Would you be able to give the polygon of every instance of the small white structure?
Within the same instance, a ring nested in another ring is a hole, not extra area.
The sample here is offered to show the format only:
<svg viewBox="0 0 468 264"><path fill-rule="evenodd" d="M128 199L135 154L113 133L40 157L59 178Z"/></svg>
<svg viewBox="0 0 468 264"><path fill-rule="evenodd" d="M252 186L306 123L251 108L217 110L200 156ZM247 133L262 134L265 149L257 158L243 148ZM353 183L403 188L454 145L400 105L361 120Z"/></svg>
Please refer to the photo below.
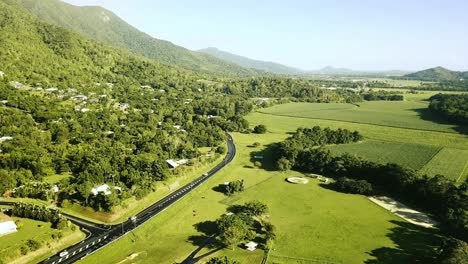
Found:
<svg viewBox="0 0 468 264"><path fill-rule="evenodd" d="M130 104L126 103L119 103L119 106L120 110L125 110L129 108L130 106Z"/></svg>
<svg viewBox="0 0 468 264"><path fill-rule="evenodd" d="M251 241L246 244L245 245L246 249L250 251L252 251L256 250L256 249L258 245L258 244L252 241Z"/></svg>
<svg viewBox="0 0 468 264"><path fill-rule="evenodd" d="M52 189L52 190L54 193L58 193L59 191L59 187L56 185L54 185Z"/></svg>
<svg viewBox="0 0 468 264"><path fill-rule="evenodd" d="M106 184L102 184L104 185L101 185L97 187L91 189L91 194L92 192L95 196L96 195L100 193L104 193L104 195L110 195L112 193L109 189L111 188Z"/></svg>
<svg viewBox="0 0 468 264"><path fill-rule="evenodd" d="M223 185L228 186L230 183L231 182L224 182Z"/></svg>
<svg viewBox="0 0 468 264"><path fill-rule="evenodd" d="M4 222L0 222L0 236L11 233L16 232L17 232L17 228L16 224L12 221L6 221Z"/></svg>
<svg viewBox="0 0 468 264"><path fill-rule="evenodd" d="M233 212L229 212L225 214L228 216L231 216L235 214Z"/></svg>
<svg viewBox="0 0 468 264"><path fill-rule="evenodd" d="M174 125L173 127L177 129L177 130L181 130L182 128L182 126L180 125Z"/></svg>
<svg viewBox="0 0 468 264"><path fill-rule="evenodd" d="M83 101L87 100L87 96L83 95L78 95L73 97L74 99Z"/></svg>
<svg viewBox="0 0 468 264"><path fill-rule="evenodd" d="M0 102L0 103L5 104L9 103L8 102L8 100L3 100L1 101Z"/></svg>
<svg viewBox="0 0 468 264"><path fill-rule="evenodd" d="M176 168L180 165L178 163L173 160L166 160L166 161L172 168Z"/></svg>
<svg viewBox="0 0 468 264"><path fill-rule="evenodd" d="M5 141L13 140L13 137L9 136L2 136L4 137L0 137L0 143L4 142Z"/></svg>
<svg viewBox="0 0 468 264"><path fill-rule="evenodd" d="M151 89L153 88L149 85L142 85L141 88L147 89Z"/></svg>
<svg viewBox="0 0 468 264"><path fill-rule="evenodd" d="M88 108L83 108L82 107L81 112L85 113L90 111L90 109Z"/></svg>
<svg viewBox="0 0 468 264"><path fill-rule="evenodd" d="M54 92L58 91L58 88L52 87L50 88L48 88L43 91L50 92Z"/></svg>

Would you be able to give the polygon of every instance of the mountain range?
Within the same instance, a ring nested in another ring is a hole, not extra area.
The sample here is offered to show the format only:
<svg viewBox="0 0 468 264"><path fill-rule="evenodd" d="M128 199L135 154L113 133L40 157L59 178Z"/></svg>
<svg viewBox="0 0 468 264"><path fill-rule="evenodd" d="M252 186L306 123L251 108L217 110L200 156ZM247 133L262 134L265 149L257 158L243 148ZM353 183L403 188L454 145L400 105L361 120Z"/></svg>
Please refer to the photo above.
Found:
<svg viewBox="0 0 468 264"><path fill-rule="evenodd" d="M250 76L262 73L258 70L246 68L201 52L192 51L167 41L154 38L147 34L140 31L123 20L110 11L101 7L95 6L86 6L82 7L76 6L57 0L16 0L28 11L41 19L53 24L75 32L83 36L108 44L126 49L162 63L179 66L179 67L198 72L226 75Z"/></svg>
<svg viewBox="0 0 468 264"><path fill-rule="evenodd" d="M277 63L251 59L246 57L240 56L235 54L220 50L214 47L211 47L199 50L199 52L208 54L220 59L231 62L246 68L251 68L268 72L279 74L299 74L303 72L302 70Z"/></svg>

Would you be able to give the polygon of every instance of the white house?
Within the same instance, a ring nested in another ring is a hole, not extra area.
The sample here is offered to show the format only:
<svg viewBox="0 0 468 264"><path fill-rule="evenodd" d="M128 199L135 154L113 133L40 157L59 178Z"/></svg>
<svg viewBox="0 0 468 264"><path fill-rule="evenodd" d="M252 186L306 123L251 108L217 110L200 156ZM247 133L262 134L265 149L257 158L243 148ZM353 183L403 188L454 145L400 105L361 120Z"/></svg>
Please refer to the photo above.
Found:
<svg viewBox="0 0 468 264"><path fill-rule="evenodd" d="M9 136L2 136L4 137L0 137L0 143L5 141L12 140L13 140L13 137Z"/></svg>
<svg viewBox="0 0 468 264"><path fill-rule="evenodd" d="M166 160L167 163L173 168L177 168L179 165L176 161L169 159L171 160Z"/></svg>
<svg viewBox="0 0 468 264"><path fill-rule="evenodd" d="M254 251L257 248L258 244L252 241L251 241L246 244L245 245L246 249L250 251Z"/></svg>
<svg viewBox="0 0 468 264"><path fill-rule="evenodd" d="M97 187L91 189L91 193L94 193L92 194L97 195L99 193L104 193L104 195L110 195L112 193L109 189L111 188L106 184L102 184L104 185L101 185Z"/></svg>
<svg viewBox="0 0 468 264"><path fill-rule="evenodd" d="M53 87L45 89L46 92L54 92L58 91L58 88Z"/></svg>
<svg viewBox="0 0 468 264"><path fill-rule="evenodd" d="M17 232L17 227L15 223L7 216L1 213L0 214L0 236L11 233L16 232Z"/></svg>
<svg viewBox="0 0 468 264"><path fill-rule="evenodd" d="M82 100L83 101L87 100L87 96L83 95L79 95L72 97L77 100Z"/></svg>
<svg viewBox="0 0 468 264"><path fill-rule="evenodd" d="M58 193L59 191L59 187L56 185L55 184L52 188L52 190L54 193Z"/></svg>

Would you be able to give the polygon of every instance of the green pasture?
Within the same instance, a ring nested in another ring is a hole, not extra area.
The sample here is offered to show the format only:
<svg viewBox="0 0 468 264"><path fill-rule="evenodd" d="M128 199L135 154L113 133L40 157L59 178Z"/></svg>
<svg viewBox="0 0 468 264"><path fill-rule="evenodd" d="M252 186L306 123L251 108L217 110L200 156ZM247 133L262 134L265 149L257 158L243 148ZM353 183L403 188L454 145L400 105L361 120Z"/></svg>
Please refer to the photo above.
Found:
<svg viewBox="0 0 468 264"><path fill-rule="evenodd" d="M420 170L421 174L433 175L440 174L450 178L457 182L463 182L468 174L468 150L464 150L449 148L442 148L430 161Z"/></svg>
<svg viewBox="0 0 468 264"><path fill-rule="evenodd" d="M287 256L289 260L303 258L330 260L340 263L373 263L378 260L382 263L389 263L387 254L392 254L396 261L408 261L414 252L429 252L435 244L436 230L423 230L408 223L371 202L364 196L344 194L333 191L323 187L315 180L305 185L294 185L286 182L285 178L292 175L301 175L297 172L284 173L269 170L271 166L269 153L265 152L269 144L283 140L287 135L283 133L269 133L260 135L234 133L234 138L238 151L235 160L207 182L166 210L123 238L81 261L81 263L151 263L156 259L158 263L180 263L198 248L199 243L208 239L205 233L197 231L194 225L206 221L213 221L225 212L229 205L242 203L255 199L265 202L270 208L269 216L272 222L277 228L277 238L271 251L268 263L300 263L298 262L284 262L284 258L277 256ZM195 258L202 256L200 264L214 256L222 256L226 255L243 263L261 263L264 255L262 249L251 252L238 248L234 250L205 247L195 254ZM245 192L229 197L213 189L220 184L237 179L244 179L246 188ZM264 154L264 168L255 168L250 156L260 152ZM259 142L262 146L252 147L253 142Z"/></svg>

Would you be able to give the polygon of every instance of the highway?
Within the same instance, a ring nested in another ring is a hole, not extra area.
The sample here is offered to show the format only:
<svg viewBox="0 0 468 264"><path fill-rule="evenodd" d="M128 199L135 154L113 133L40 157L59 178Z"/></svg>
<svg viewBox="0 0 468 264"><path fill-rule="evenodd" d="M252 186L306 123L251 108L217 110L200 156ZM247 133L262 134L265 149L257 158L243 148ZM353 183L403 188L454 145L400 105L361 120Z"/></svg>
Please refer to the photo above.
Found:
<svg viewBox="0 0 468 264"><path fill-rule="evenodd" d="M64 216L78 226L87 234L86 238L80 242L41 262L45 264L59 264L73 263L100 249L113 241L117 240L140 225L144 224L147 221L169 207L192 191L214 175L232 161L236 153L236 148L232 138L228 133L227 138L228 152L222 162L218 164L208 172L189 183L183 186L140 212L126 221L119 224L109 225L98 224L73 216L63 213ZM65 251L69 254L61 253ZM1 202L0 204L6 204Z"/></svg>

